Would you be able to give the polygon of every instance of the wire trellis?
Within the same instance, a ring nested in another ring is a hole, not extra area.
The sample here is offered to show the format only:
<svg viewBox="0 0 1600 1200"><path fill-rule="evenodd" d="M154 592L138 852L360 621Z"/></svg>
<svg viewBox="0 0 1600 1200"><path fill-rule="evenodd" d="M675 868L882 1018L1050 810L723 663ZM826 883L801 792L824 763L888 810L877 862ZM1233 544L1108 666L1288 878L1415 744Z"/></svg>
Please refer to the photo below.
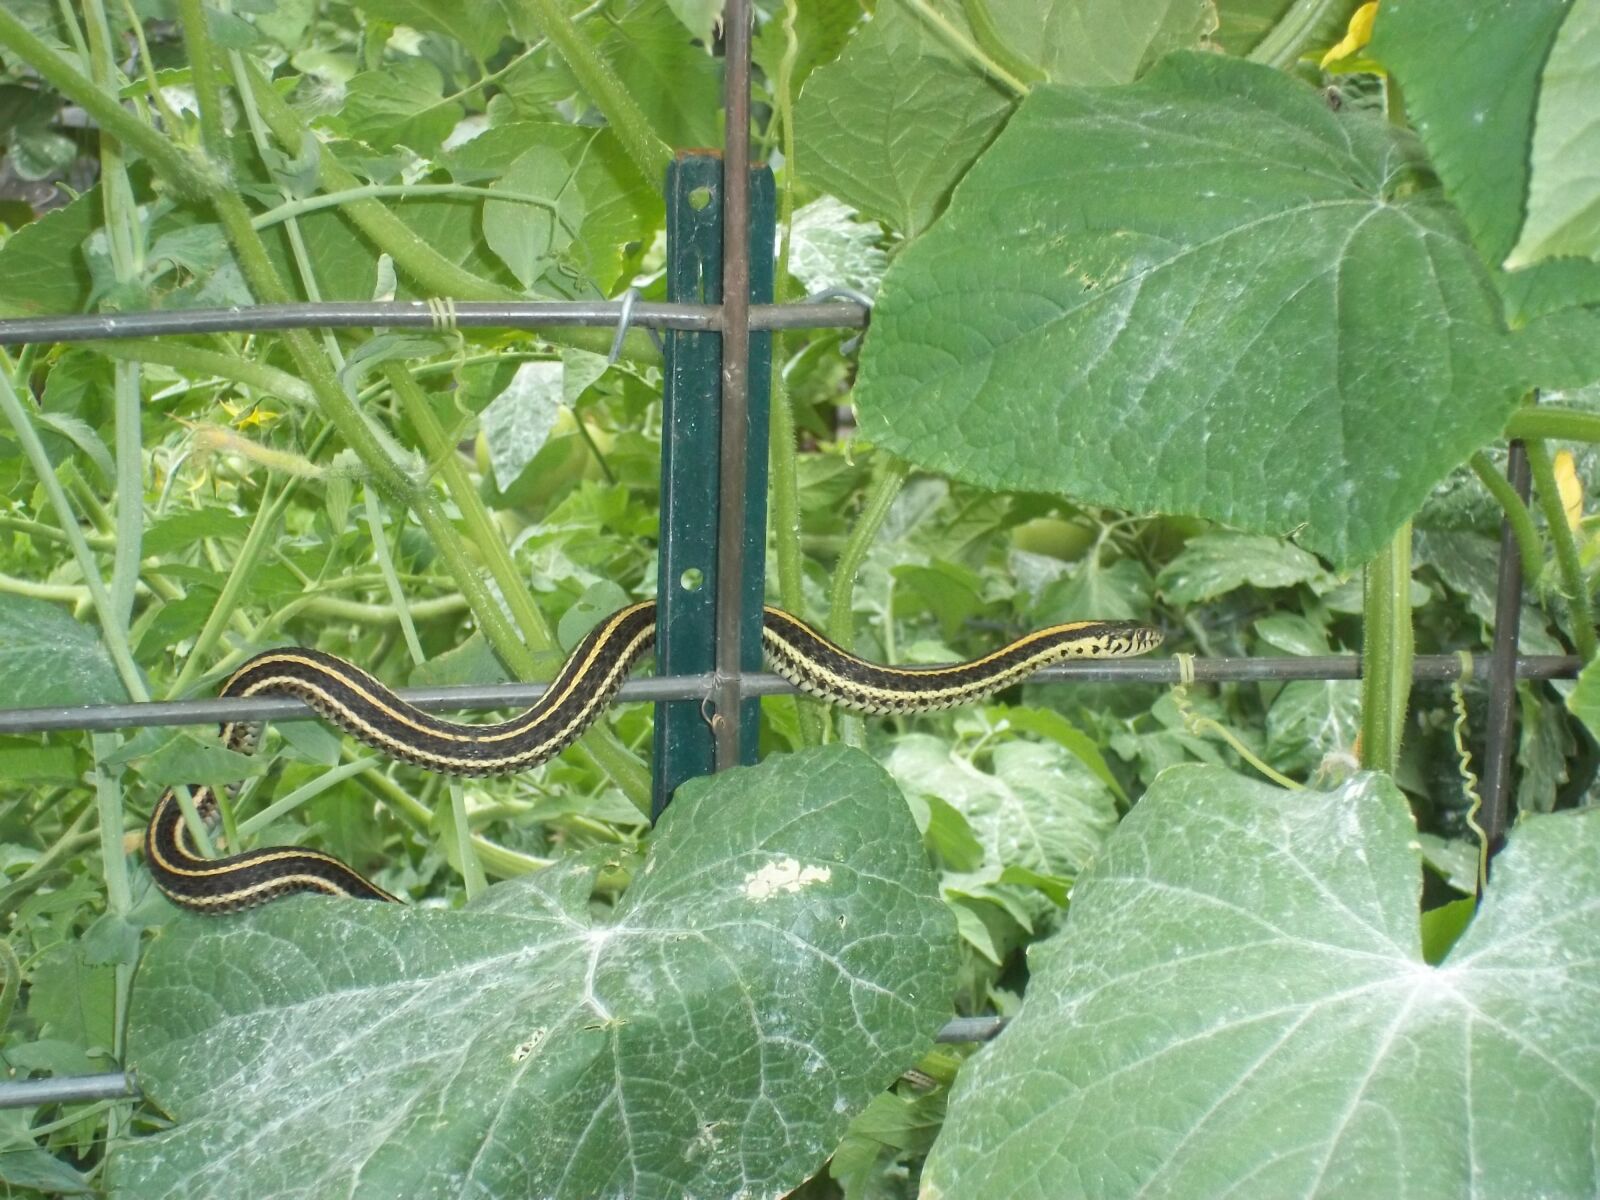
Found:
<svg viewBox="0 0 1600 1200"><path fill-rule="evenodd" d="M133 312L0 319L0 346L288 329L405 328L444 331L454 328L538 329L601 327L645 329L721 333L723 340L723 405L715 672L630 680L620 693L622 703L698 699L712 702L718 712L737 713L744 698L792 693L795 687L774 675L739 670L740 588L743 542L746 364L751 331L865 327L870 306L864 297L834 291L789 304L749 304L749 198L750 0L726 0L726 147L724 158L723 304L592 301L302 303L168 312ZM1504 834L1517 679L1574 678L1581 664L1575 656L1518 656L1516 643L1521 601L1520 558L1508 523L1502 529L1494 640L1491 654L1469 656L1471 675L1489 680L1483 823L1494 845ZM1075 662L1042 670L1030 682L1054 684L1352 680L1361 677L1359 655L1222 658ZM310 718L310 710L293 699L213 699L176 702L0 709L0 735ZM137 1080L122 1071L94 1075L0 1082L0 1109L138 1097ZM469 711L519 707L534 702L544 689L536 683L403 690L399 694L423 709ZM937 1035L940 1042L986 1042L1005 1025L1000 1017L952 1019ZM1413 660L1416 681L1453 681L1463 677L1463 655L1424 655ZM717 769L738 763L739 721L716 721ZM1508 473L1522 498L1528 495L1527 459L1519 442L1512 442Z"/></svg>

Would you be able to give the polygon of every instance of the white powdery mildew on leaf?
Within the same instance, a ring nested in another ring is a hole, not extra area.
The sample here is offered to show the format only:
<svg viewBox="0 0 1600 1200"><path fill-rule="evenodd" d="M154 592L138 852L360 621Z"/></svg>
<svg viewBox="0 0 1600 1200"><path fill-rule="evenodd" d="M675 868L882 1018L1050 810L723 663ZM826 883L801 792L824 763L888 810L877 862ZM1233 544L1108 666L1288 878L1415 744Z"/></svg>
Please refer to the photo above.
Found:
<svg viewBox="0 0 1600 1200"><path fill-rule="evenodd" d="M167 932L140 968L129 1056L147 1094L178 1120L174 1130L135 1142L112 1157L116 1195L295 1197L616 1197L773 1195L798 1185L837 1141L849 1116L914 1060L948 1010L945 990L953 965L953 934L913 824L892 781L861 754L829 747L683 788L653 839L650 863L607 921L590 913L593 862L552 869L492 890L460 912L301 900L228 921L185 921ZM753 907L750 891L760 879L771 886Z"/></svg>
<svg viewBox="0 0 1600 1200"><path fill-rule="evenodd" d="M1591 1014L1600 974L1600 810L1526 820L1499 859L1486 904L1441 967L1421 961L1414 828L1403 799L1382 776L1359 776L1332 793L1285 792L1204 766L1163 773L1079 883L1065 931L1037 950L1023 1015L962 1076L925 1177L927 1196L1466 1195L1583 1196L1600 1193L1600 1035Z"/></svg>
<svg viewBox="0 0 1600 1200"><path fill-rule="evenodd" d="M6 595L0 597L0 678L5 679L9 701L40 705L127 701L128 695L95 628L79 622L56 605L40 600Z"/></svg>
<svg viewBox="0 0 1600 1200"><path fill-rule="evenodd" d="M1170 55L1131 87L1035 88L960 184L942 218L893 262L883 281L855 392L864 432L912 461L987 487L1056 492L1096 504L1207 516L1256 533L1288 534L1341 565L1368 559L1452 467L1499 432L1517 397L1499 307L1484 269L1443 197L1419 185L1425 169L1413 145L1371 116L1332 113L1319 93L1277 72L1216 56ZM1407 446L1404 460L1373 449Z"/></svg>

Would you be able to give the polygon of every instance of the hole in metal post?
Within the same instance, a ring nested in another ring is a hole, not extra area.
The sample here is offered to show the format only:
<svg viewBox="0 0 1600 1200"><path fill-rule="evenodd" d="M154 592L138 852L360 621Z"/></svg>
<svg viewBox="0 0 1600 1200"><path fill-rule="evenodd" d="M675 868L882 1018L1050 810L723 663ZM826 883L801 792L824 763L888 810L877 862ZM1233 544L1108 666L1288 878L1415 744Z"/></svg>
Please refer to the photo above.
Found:
<svg viewBox="0 0 1600 1200"><path fill-rule="evenodd" d="M680 577L680 585L686 592L696 592L702 587L704 580L704 574L700 569L691 567L685 570Z"/></svg>
<svg viewBox="0 0 1600 1200"><path fill-rule="evenodd" d="M713 201L713 193L711 187L699 187L691 190L688 195L688 202L691 208L697 211L705 210Z"/></svg>

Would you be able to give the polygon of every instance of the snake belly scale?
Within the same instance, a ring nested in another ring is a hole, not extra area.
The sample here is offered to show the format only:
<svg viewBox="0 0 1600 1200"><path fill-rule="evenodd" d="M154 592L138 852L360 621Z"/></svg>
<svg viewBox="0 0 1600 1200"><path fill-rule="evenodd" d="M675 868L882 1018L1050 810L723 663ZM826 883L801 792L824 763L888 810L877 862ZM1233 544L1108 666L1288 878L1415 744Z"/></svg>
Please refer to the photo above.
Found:
<svg viewBox="0 0 1600 1200"><path fill-rule="evenodd" d="M601 621L583 638L534 706L501 723L477 725L447 721L415 708L355 664L317 650L273 649L251 658L228 679L217 694L225 698L288 696L300 699L327 721L381 753L445 775L476 776L522 772L553 757L579 737L608 706L632 669L655 646L656 603L628 605ZM856 658L794 615L768 606L763 619L763 652L773 670L803 691L840 707L871 713L913 713L946 708L982 699L1049 664L1071 658L1114 658L1142 654L1161 643L1159 631L1128 621L1079 621L1034 631L983 657L943 667L891 667ZM333 855L294 847L269 847L214 859L201 854L174 791L168 790L157 803L144 838L145 859L159 889L178 905L203 913L233 912L300 891L392 902L393 897ZM255 723L225 723L220 730L225 746L252 753L261 731ZM207 786L191 790L198 814L209 822L217 813L217 797Z"/></svg>

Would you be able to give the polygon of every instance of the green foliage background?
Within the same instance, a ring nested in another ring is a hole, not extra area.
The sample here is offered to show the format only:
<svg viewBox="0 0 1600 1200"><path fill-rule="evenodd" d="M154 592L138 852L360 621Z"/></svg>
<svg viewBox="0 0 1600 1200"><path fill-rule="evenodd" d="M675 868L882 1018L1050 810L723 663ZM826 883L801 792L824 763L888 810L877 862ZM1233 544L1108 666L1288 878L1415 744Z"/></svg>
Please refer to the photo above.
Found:
<svg viewBox="0 0 1600 1200"><path fill-rule="evenodd" d="M1592 1193L1598 1059L1578 1000L1595 982L1597 666L1573 684L1521 684L1515 803L1523 821L1462 941L1478 860L1461 748L1481 745L1482 682L1385 696L1320 681L1177 689L1031 685L955 714L862 723L796 700L762 706L764 762L679 801L668 824L647 833L649 708L618 706L578 748L510 780L450 783L285 722L256 758L229 753L204 730L0 738L0 905L6 924L3 1058L14 1077L141 1070L147 1100L0 1111L0 1175L11 1194L215 1194L207 1172L266 1197L304 1186L456 1194L1191 1195L1269 1179L1284 1194L1341 1194L1376 1179L1420 1192ZM878 298L859 354L837 331L779 337L769 540L770 596L865 655L903 664L972 657L1034 626L1089 616L1162 625L1170 649L1205 656L1417 651L1485 646L1494 610L1502 433L1567 439L1571 470L1533 443L1540 506L1517 516L1526 568L1524 652L1591 654L1595 541L1585 517L1569 525L1555 486L1558 469L1591 508L1599 438L1593 159L1596 4L1385 0L1371 46L1319 66L1355 6L1285 0L852 0L758 4L756 151L776 165L781 201L780 299L847 284ZM641 333L608 363L609 332L203 336L27 347L0 356L0 705L72 704L202 695L263 646L314 645L359 661L392 684L543 679L600 616L655 591L660 360ZM16 197L0 201L0 317L291 300L663 297L660 189L672 149L720 142L716 7L697 0L136 0L123 6L19 0L0 13L0 135ZM240 785L219 833L231 844L313 843L415 901L416 911L351 910L309 900L215 924L176 914L150 887L131 848L165 785ZM946 1016L997 1013L1021 1018L992 1050L928 1047ZM1408 562L1385 593L1362 588L1362 563Z"/></svg>

